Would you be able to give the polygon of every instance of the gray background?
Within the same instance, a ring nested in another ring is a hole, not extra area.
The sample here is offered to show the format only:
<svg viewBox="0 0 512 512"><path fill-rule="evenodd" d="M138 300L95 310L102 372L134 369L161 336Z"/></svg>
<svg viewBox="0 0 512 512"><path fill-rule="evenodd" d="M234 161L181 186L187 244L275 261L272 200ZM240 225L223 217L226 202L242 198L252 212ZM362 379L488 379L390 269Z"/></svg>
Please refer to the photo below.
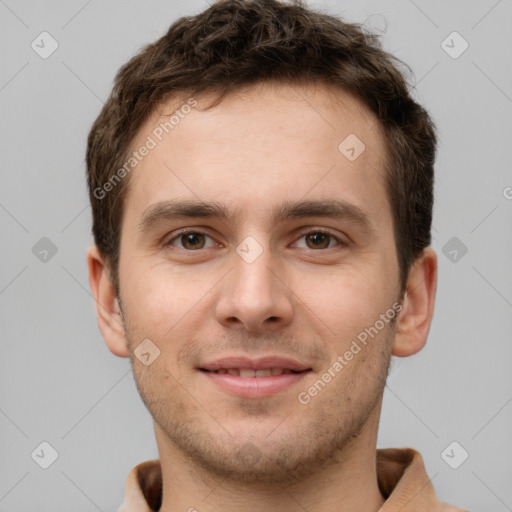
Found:
<svg viewBox="0 0 512 512"><path fill-rule="evenodd" d="M127 360L117 358L108 351L98 330L87 278L85 252L91 242L89 209L84 176L85 136L112 86L114 72L144 44L158 38L178 16L198 12L207 4L202 0L175 1L95 0L0 0L0 124L1 156L0 219L2 245L0 273L0 311L2 328L0 398L0 511L114 511L122 501L126 476L133 466L157 455L151 420L137 393ZM512 58L512 0L450 1L330 1L309 3L382 32L384 47L412 66L417 98L429 108L438 126L441 141L437 166L434 247L438 252L440 277L435 317L428 344L422 352L408 359L397 359L385 395L378 446L412 446L420 451L440 498L473 511L512 511L512 377L510 373L512 312L512 184ZM60 45L53 54L44 60L30 46L46 30ZM42 469L31 457L42 463L51 461L49 448L37 448L46 440L59 454L49 469ZM459 36L445 39L455 30L470 44L465 53L453 58L464 46ZM470 457L454 470L441 457L457 465L462 459L465 449Z"/></svg>

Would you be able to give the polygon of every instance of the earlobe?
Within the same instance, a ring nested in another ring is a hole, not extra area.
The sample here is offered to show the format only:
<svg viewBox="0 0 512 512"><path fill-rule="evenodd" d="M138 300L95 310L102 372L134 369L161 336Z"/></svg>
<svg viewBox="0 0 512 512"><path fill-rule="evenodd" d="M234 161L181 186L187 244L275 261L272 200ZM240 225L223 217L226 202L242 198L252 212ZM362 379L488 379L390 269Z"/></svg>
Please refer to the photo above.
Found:
<svg viewBox="0 0 512 512"><path fill-rule="evenodd" d="M425 346L433 315L437 282L437 255L431 247L425 249L412 265L408 277L402 310L399 315L396 326L395 339L392 346L392 355L403 357L412 355L420 351Z"/></svg>
<svg viewBox="0 0 512 512"><path fill-rule="evenodd" d="M129 357L130 353L126 339L122 314L117 298L116 291L110 280L106 263L96 245L90 247L87 253L87 257L90 287L95 300L98 325L108 347L111 352L120 357Z"/></svg>

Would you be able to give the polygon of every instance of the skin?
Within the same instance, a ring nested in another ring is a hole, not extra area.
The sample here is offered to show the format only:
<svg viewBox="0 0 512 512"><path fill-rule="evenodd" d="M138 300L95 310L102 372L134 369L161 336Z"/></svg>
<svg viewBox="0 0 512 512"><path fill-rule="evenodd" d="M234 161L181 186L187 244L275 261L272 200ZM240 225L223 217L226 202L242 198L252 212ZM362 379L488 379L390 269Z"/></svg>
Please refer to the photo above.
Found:
<svg viewBox="0 0 512 512"><path fill-rule="evenodd" d="M122 224L119 267L120 302L111 284L107 262L94 245L88 252L90 283L97 305L98 324L110 350L119 357L131 357L134 375L140 393L153 418L163 474L164 498L161 512L184 510L220 511L378 511L385 501L378 489L375 462L377 431L390 355L408 356L420 351L426 341L433 313L437 276L436 253L428 247L412 266L402 302L391 211L384 184L383 171L385 149L380 124L355 96L323 86L296 86L260 84L228 96L218 105L206 111L208 97L198 98L199 105L146 156L131 175ZM196 368L206 361L234 354L256 357L273 353L294 358L313 369L298 383L267 398L239 398L218 388ZM390 322L307 404L299 403L298 394L308 390L350 346L353 340L399 300L404 305L394 324ZM287 201L340 199L362 210L368 221L367 229L350 218L311 216L274 221L270 213ZM140 229L141 218L157 203L175 199L222 203L234 219L207 218L164 219ZM179 107L188 98L173 98L143 125L132 145L139 148L166 114ZM356 134L367 148L355 161L349 161L337 147L350 134ZM160 356L147 367L134 356L134 350L146 338L159 348ZM249 264L235 250L248 235L261 245L262 254ZM198 233L191 244L178 235L183 227Z"/></svg>

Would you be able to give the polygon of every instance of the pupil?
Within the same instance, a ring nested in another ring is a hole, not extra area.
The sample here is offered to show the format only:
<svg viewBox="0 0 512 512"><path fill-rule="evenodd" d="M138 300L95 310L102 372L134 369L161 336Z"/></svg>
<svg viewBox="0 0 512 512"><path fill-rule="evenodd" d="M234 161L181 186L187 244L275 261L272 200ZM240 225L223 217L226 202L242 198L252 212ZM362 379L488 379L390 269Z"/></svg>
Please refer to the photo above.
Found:
<svg viewBox="0 0 512 512"><path fill-rule="evenodd" d="M312 241L314 246L317 247L321 246L322 248L327 246L328 245L329 235L327 235L323 233L314 233L316 234L308 235L308 236L311 241ZM324 242L327 241L327 244Z"/></svg>
<svg viewBox="0 0 512 512"><path fill-rule="evenodd" d="M200 241L198 242L199 239L202 235L195 233L190 233L192 234L188 234L184 235L184 246L188 248L195 249L200 248L202 247L197 247L198 243L200 243Z"/></svg>

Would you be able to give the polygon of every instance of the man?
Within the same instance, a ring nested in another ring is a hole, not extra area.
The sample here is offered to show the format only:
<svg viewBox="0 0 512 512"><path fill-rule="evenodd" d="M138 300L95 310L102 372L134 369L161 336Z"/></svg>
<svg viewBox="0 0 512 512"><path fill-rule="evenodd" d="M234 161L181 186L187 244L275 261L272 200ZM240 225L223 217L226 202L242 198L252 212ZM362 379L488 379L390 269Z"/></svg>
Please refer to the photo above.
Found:
<svg viewBox="0 0 512 512"><path fill-rule="evenodd" d="M144 49L120 70L111 95L88 136L87 165L95 242L88 254L90 282L96 300L99 326L110 350L119 357L130 357L138 390L152 416L160 460L140 464L129 474L122 511L307 511L370 512L459 510L437 500L419 453L411 449L375 450L382 398L391 355L403 357L419 352L426 341L433 313L437 277L436 256L430 246L436 135L427 112L412 100L394 58L382 51L375 37L362 32L359 27L308 9L300 3L287 4L272 0L222 0L196 16L178 20L160 40Z"/></svg>

